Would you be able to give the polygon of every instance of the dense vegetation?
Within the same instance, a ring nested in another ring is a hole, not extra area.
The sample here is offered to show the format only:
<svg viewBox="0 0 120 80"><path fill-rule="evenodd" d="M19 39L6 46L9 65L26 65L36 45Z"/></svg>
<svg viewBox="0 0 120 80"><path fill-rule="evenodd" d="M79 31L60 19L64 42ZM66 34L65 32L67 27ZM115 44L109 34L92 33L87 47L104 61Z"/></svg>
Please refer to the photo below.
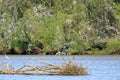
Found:
<svg viewBox="0 0 120 80"><path fill-rule="evenodd" d="M120 37L120 1L118 0L0 0L0 51L4 50L6 48L18 50L24 50L22 51L30 50L34 49L36 46L38 47L42 45L45 48L41 48L44 54L47 50L55 50L60 48L64 45L68 45L69 47L68 51L69 53L73 53L79 51L87 50L89 49L94 53L97 51L101 50L108 51L112 51L120 49L120 41L119 43Z"/></svg>

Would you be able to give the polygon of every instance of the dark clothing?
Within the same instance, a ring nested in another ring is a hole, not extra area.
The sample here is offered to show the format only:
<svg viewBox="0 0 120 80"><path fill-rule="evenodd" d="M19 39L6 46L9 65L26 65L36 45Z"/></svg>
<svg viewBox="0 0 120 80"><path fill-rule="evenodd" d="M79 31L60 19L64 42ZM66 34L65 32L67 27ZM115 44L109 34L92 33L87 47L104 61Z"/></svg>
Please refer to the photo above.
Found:
<svg viewBox="0 0 120 80"><path fill-rule="evenodd" d="M66 45L64 45L62 52L62 54L66 54Z"/></svg>

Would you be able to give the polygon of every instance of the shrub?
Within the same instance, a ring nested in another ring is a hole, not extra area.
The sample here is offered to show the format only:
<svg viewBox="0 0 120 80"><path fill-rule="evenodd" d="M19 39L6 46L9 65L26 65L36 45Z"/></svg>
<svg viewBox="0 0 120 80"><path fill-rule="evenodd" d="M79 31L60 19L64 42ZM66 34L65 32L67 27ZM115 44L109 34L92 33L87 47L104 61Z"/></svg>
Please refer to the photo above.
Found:
<svg viewBox="0 0 120 80"><path fill-rule="evenodd" d="M29 42L28 44L28 42L23 40L24 41L18 40L12 40L11 43L11 48L18 48L24 50L26 50L28 47Z"/></svg>

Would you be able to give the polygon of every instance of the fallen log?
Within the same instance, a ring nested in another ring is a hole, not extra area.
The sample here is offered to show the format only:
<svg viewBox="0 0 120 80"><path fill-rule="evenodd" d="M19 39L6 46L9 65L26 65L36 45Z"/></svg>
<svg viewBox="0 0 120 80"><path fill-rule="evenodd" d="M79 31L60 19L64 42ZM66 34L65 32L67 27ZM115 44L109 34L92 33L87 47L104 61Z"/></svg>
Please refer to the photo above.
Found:
<svg viewBox="0 0 120 80"><path fill-rule="evenodd" d="M75 63L71 61L67 62L66 62L64 66L57 65L55 64L51 64L39 59L31 58L31 59L39 62L45 65L46 66L38 66L27 64L25 64L21 67L17 69L15 69L8 65L9 66L5 67L7 64L0 64L0 74L17 74L32 75L86 75L89 73L85 70L87 69L82 66L83 65L79 66ZM3 68L5 69L2 69Z"/></svg>
<svg viewBox="0 0 120 80"><path fill-rule="evenodd" d="M32 59L44 64L49 66L53 66L56 67L60 69L64 69L62 66L54 64L51 64L39 59L31 58Z"/></svg>

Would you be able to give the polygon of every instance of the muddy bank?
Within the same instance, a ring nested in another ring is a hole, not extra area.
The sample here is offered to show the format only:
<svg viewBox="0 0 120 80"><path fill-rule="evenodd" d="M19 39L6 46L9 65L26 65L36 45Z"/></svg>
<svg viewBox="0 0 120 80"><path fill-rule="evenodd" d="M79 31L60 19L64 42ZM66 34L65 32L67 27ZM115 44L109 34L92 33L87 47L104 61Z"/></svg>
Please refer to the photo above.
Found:
<svg viewBox="0 0 120 80"><path fill-rule="evenodd" d="M108 51L102 51L94 52L94 53L91 51L80 51L71 53L71 55L120 55L120 49L116 49L118 50Z"/></svg>
<svg viewBox="0 0 120 80"><path fill-rule="evenodd" d="M13 55L63 55L62 52L64 49L64 47L53 50L49 50L45 51L43 49L44 47L42 43L40 43L38 44L32 48L30 49L26 49L12 48L4 48L4 50L0 51L1 56L2 55L6 54ZM111 50L111 51L106 50L106 45L107 43L106 42L102 43L104 42L95 44L93 43L90 48L84 50L80 50L73 52L72 52L68 49L70 49L70 46L67 45L66 47L66 51L64 55L120 55L120 49ZM96 49L97 49L97 51L93 51Z"/></svg>
<svg viewBox="0 0 120 80"><path fill-rule="evenodd" d="M0 51L0 54L4 54L15 55L39 55L43 54L43 50L41 48L37 47L34 48L30 50L25 50L12 48L8 49L10 48L5 49L2 51Z"/></svg>
<svg viewBox="0 0 120 80"><path fill-rule="evenodd" d="M5 51L0 51L1 56L2 55L6 54L13 55L63 55L61 54L62 52L58 50L51 50L44 52L43 51L43 50L37 47L32 50L28 50L24 51L19 49L14 49L14 48L3 50ZM97 51L93 53L93 51L88 51L82 50L84 51L78 51L70 53L71 52L66 52L68 53L64 55L120 55L120 49L115 49L117 50L107 51L103 51L105 50L99 51Z"/></svg>
<svg viewBox="0 0 120 80"><path fill-rule="evenodd" d="M14 48L3 50L5 51L0 51L1 56L2 55L7 54L12 55L62 55L61 52L60 52L57 50L51 50L47 51L44 53L42 49L35 47L37 48L35 48L32 50L28 50L24 51L19 49L14 49ZM64 54L67 55L120 55L120 49L115 49L117 50L109 51L99 51L95 53L92 52L94 51L86 51L82 50L84 51L80 51ZM59 53L60 54L58 54L58 53Z"/></svg>

